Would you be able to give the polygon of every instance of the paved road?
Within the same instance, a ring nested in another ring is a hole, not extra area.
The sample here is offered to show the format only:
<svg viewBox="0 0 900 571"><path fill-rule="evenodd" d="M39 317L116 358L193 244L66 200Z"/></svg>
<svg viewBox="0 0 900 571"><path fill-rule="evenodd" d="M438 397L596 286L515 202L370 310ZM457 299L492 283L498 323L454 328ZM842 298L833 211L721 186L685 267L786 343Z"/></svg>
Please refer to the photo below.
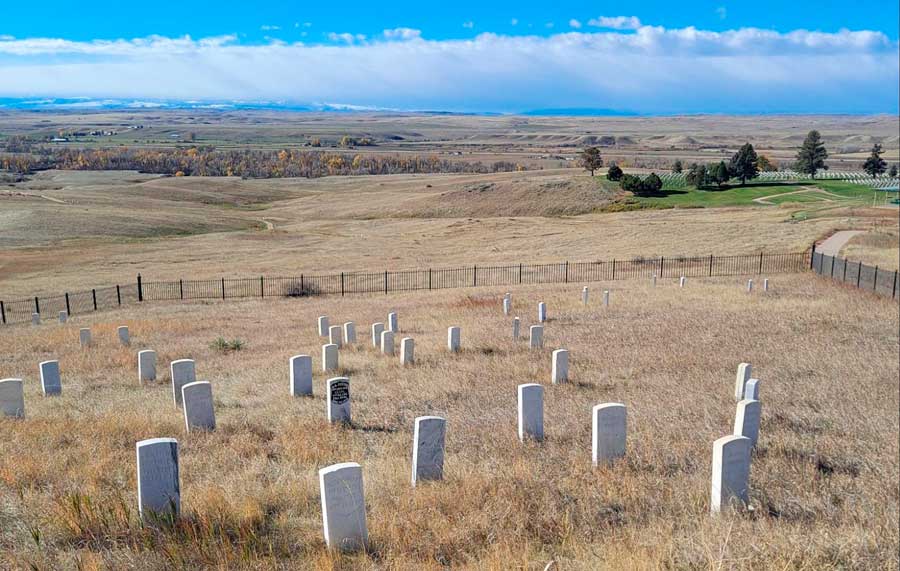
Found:
<svg viewBox="0 0 900 571"><path fill-rule="evenodd" d="M832 256L837 256L844 245L853 237L864 232L860 230L846 230L837 232L816 246L816 251L825 255Z"/></svg>

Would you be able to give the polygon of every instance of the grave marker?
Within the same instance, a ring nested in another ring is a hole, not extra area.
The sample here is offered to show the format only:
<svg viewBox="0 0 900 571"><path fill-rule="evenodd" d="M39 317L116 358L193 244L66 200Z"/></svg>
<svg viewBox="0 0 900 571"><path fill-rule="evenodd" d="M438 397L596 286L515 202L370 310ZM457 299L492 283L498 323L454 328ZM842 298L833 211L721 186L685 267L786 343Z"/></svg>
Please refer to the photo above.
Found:
<svg viewBox="0 0 900 571"><path fill-rule="evenodd" d="M374 348L380 348L381 335L385 328L383 323L374 323L371 328L372 338L372 343Z"/></svg>
<svg viewBox="0 0 900 571"><path fill-rule="evenodd" d="M58 360L48 360L40 363L40 375L42 391L45 396L61 395L61 380Z"/></svg>
<svg viewBox="0 0 900 571"><path fill-rule="evenodd" d="M329 333L329 320L327 316L318 316L318 333L320 337L327 337Z"/></svg>
<svg viewBox="0 0 900 571"><path fill-rule="evenodd" d="M170 372L172 383L174 403L178 407L182 406L182 386L196 381L195 366L194 360L190 359L181 359L170 362Z"/></svg>
<svg viewBox="0 0 900 571"><path fill-rule="evenodd" d="M755 447L758 441L761 413L761 403L756 400L749 400L745 399L740 401L737 405L733 435L742 436L749 438L751 447Z"/></svg>
<svg viewBox="0 0 900 571"><path fill-rule="evenodd" d="M551 380L552 384L558 384L568 382L569 354L568 350L562 349L557 349L552 352L552 369Z"/></svg>
<svg viewBox="0 0 900 571"><path fill-rule="evenodd" d="M33 314L32 312L32 325L36 326L41 324L41 318L39 313L34 312Z"/></svg>
<svg viewBox="0 0 900 571"><path fill-rule="evenodd" d="M387 330L393 333L399 332L398 317L396 312L391 312L388 314L387 325Z"/></svg>
<svg viewBox="0 0 900 571"><path fill-rule="evenodd" d="M518 435L520 440L524 442L528 438L539 441L543 440L544 433L543 426L543 402L544 388L539 384L533 383L518 385L517 389L518 397Z"/></svg>
<svg viewBox="0 0 900 571"><path fill-rule="evenodd" d="M308 396L313 394L312 358L308 355L297 355L290 358L290 392L291 396Z"/></svg>
<svg viewBox="0 0 900 571"><path fill-rule="evenodd" d="M506 296L503 300L503 313L508 316L511 310L511 303L509 298Z"/></svg>
<svg viewBox="0 0 900 571"><path fill-rule="evenodd" d="M347 552L365 549L368 541L364 493L361 466L353 461L330 466L319 470L319 478L322 509L324 538L329 547Z"/></svg>
<svg viewBox="0 0 900 571"><path fill-rule="evenodd" d="M538 304L538 322L543 323L546 321L547 317L546 305L543 301Z"/></svg>
<svg viewBox="0 0 900 571"><path fill-rule="evenodd" d="M768 291L769 287L769 280L767 279L765 279L763 285L763 291L766 292Z"/></svg>
<svg viewBox="0 0 900 571"><path fill-rule="evenodd" d="M130 339L129 330L127 326L119 326L117 329L117 334L120 344L124 346L130 346Z"/></svg>
<svg viewBox="0 0 900 571"><path fill-rule="evenodd" d="M582 301L585 306L588 304L589 291L587 286L584 286L582 292Z"/></svg>
<svg viewBox="0 0 900 571"><path fill-rule="evenodd" d="M443 476L446 422L444 418L433 416L423 416L415 419L413 445L412 470L411 480L414 487L419 480L441 480Z"/></svg>
<svg viewBox="0 0 900 571"><path fill-rule="evenodd" d="M323 372L329 372L337 369L339 364L338 354L338 345L331 343L322 346L322 362Z"/></svg>
<svg viewBox="0 0 900 571"><path fill-rule="evenodd" d="M759 385L760 381L758 379L754 379L750 378L746 384L744 390L744 399L749 400L754 400L759 401Z"/></svg>
<svg viewBox="0 0 900 571"><path fill-rule="evenodd" d="M626 448L627 420L627 413L625 405L620 403L608 403L594 406L592 410L592 457L593 465L597 466L602 463L610 464L619 458L624 457Z"/></svg>
<svg viewBox="0 0 900 571"><path fill-rule="evenodd" d="M355 325L353 322L346 322L343 326L343 340L346 345L354 345L357 341Z"/></svg>
<svg viewBox="0 0 900 571"><path fill-rule="evenodd" d="M538 325L534 325L530 327L529 334L529 347L532 349L538 349L542 348L543 344L543 326Z"/></svg>
<svg viewBox="0 0 900 571"><path fill-rule="evenodd" d="M328 380L326 396L327 404L327 415L329 423L336 423L338 422L350 424L351 420L350 387L350 382L348 377L337 377Z"/></svg>
<svg viewBox="0 0 900 571"><path fill-rule="evenodd" d="M339 350L342 346L342 331L340 326L330 326L328 335L329 339L329 344L335 344Z"/></svg>
<svg viewBox="0 0 900 571"><path fill-rule="evenodd" d="M79 338L81 347L85 348L90 346L92 341L91 332L90 328L81 328L79 331Z"/></svg>
<svg viewBox="0 0 900 571"><path fill-rule="evenodd" d="M452 353L459 352L461 343L460 339L461 337L461 331L460 327L456 326L452 326L448 328L447 344L448 342L448 350Z"/></svg>
<svg viewBox="0 0 900 571"><path fill-rule="evenodd" d="M414 339L407 337L401 340L400 357L400 361L401 365L410 365L414 364Z"/></svg>
<svg viewBox="0 0 900 571"><path fill-rule="evenodd" d="M652 287L655 287L656 285L657 279L657 275L654 273L652 277Z"/></svg>
<svg viewBox="0 0 900 571"><path fill-rule="evenodd" d="M729 506L735 499L745 506L749 500L749 480L751 443L748 437L731 435L720 438L714 442L712 464L711 493L710 511L714 514L721 512L723 508Z"/></svg>
<svg viewBox="0 0 900 571"><path fill-rule="evenodd" d="M158 518L165 520L178 517L180 510L180 488L178 450L177 440L171 438L156 438L136 442L138 507L140 519L152 521Z"/></svg>
<svg viewBox="0 0 900 571"><path fill-rule="evenodd" d="M753 280L751 279L749 279L747 283L747 291L748 293L752 293L753 285Z"/></svg>
<svg viewBox="0 0 900 571"><path fill-rule="evenodd" d="M384 330L381 335L381 350L382 354L387 355L394 356L394 333L390 331Z"/></svg>
<svg viewBox="0 0 900 571"><path fill-rule="evenodd" d="M68 318L68 313L65 311L60 311L58 315L58 319L59 323L66 323Z"/></svg>
<svg viewBox="0 0 900 571"><path fill-rule="evenodd" d="M7 417L21 418L25 416L24 399L24 385L21 379L6 378L0 381L0 415Z"/></svg>
<svg viewBox="0 0 900 571"><path fill-rule="evenodd" d="M155 351L151 350L142 350L138 352L138 363L139 383L146 381L155 381L157 377L156 370L156 361L157 355Z"/></svg>
<svg viewBox="0 0 900 571"><path fill-rule="evenodd" d="M752 366L748 363L740 363L737 369L734 394L736 402L744 399L745 386L751 375Z"/></svg>
<svg viewBox="0 0 900 571"><path fill-rule="evenodd" d="M183 406L186 429L189 433L195 429L202 430L214 430L216 426L211 384L205 381L198 381L182 386L182 393Z"/></svg>
<svg viewBox="0 0 900 571"><path fill-rule="evenodd" d="M520 321L519 317L515 317L513 321L513 326L512 330L513 334L513 339L518 340L520 336Z"/></svg>
<svg viewBox="0 0 900 571"><path fill-rule="evenodd" d="M605 306L609 306L609 300L610 294L609 290L604 290L603 293L603 305Z"/></svg>
<svg viewBox="0 0 900 571"><path fill-rule="evenodd" d="M681 276L680 278L679 287L683 288L685 285L686 280L685 276Z"/></svg>

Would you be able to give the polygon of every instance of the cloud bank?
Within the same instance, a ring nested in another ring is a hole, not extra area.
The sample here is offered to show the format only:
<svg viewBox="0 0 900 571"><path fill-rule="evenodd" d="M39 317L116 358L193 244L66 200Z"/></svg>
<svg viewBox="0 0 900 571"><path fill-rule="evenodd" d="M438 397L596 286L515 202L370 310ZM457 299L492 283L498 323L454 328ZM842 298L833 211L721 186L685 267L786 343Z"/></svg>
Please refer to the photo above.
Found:
<svg viewBox="0 0 900 571"><path fill-rule="evenodd" d="M0 97L91 97L240 100L334 101L363 106L417 110L487 111L510 112L553 107L588 107L625 109L644 113L893 112L898 111L898 44L878 31L843 31L830 33L801 30L785 33L748 27L722 32L642 26L635 17L608 17L591 20L588 25L617 30L589 33L574 31L546 36L512 36L486 33L464 40L428 40L417 30L399 27L368 39L362 34L338 33L330 35L331 44L302 44L273 40L264 44L241 44L235 34L201 39L160 37L82 42L49 38L0 38Z"/></svg>

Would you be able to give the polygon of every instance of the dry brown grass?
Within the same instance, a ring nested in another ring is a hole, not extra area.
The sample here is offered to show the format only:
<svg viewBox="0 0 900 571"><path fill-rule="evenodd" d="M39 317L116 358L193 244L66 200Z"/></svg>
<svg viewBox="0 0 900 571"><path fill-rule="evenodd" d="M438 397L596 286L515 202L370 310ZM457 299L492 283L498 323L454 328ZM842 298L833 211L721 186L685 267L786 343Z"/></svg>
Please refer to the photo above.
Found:
<svg viewBox="0 0 900 571"><path fill-rule="evenodd" d="M893 227L883 226L877 228L855 236L841 249L840 256L856 261L861 261L866 264L890 270L896 270L900 265L900 234L895 224Z"/></svg>
<svg viewBox="0 0 900 571"><path fill-rule="evenodd" d="M595 301L588 309L580 305L580 285L513 288L513 303L525 329L535 318L537 301L547 301L549 313L544 350L533 352L509 339L510 323L500 310L501 288L385 296L156 305L75 318L67 325L19 326L0 330L0 377L21 376L26 380L27 419L0 421L0 567L14 569L444 569L540 569L553 560L559 569L898 569L898 314L894 303L805 275L772 277L772 292L747 295L741 279L690 280L685 290L666 279L655 290L636 282L612 283L612 307L598 306L602 284L590 284ZM712 441L730 432L735 408L732 393L736 364L748 360L762 383L763 414L760 445L751 468L751 513L712 518L707 514ZM325 313L336 323L353 319L360 335L360 346L341 351L341 363L352 384L353 428L331 427L325 422L324 375L316 371L314 398L288 398L288 357L309 352L318 366L321 341L315 334L315 316ZM371 553L342 557L326 550L322 537L316 470L332 463L352 460L363 464L371 544ZM175 529L156 531L138 526L135 514L134 442L155 436L175 436L180 442L184 518ZM219 429L214 433L187 435L172 403L167 367L170 359L196 358L199 378L213 382ZM572 383L546 387L546 442L521 445L516 438L516 384L549 381L550 351L560 346L572 351ZM413 418L436 413L448 419L445 481L411 489L408 481ZM590 408L613 400L630 407L627 459L608 469L590 468ZM374 352L368 343L368 325L397 309L402 330L416 340L417 366L408 369ZM37 362L59 357L64 387L60 398L40 398ZM159 351L160 382L145 387L136 382L135 353L144 347ZM443 349L448 325L461 325L464 352L452 357ZM222 355L208 346L218 336L246 340L245 349ZM77 327L91 325L97 345L86 352L78 348ZM134 346L125 350L115 342L115 325L129 324Z"/></svg>

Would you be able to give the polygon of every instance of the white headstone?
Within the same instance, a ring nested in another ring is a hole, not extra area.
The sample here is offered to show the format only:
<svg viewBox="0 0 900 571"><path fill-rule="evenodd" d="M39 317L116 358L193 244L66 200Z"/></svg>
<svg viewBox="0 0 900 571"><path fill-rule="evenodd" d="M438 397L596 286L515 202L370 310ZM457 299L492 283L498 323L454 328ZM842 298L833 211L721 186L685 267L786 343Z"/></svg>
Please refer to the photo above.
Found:
<svg viewBox="0 0 900 571"><path fill-rule="evenodd" d="M332 465L319 470L319 477L322 508L324 536L328 547L348 552L365 549L368 540L364 493L361 466L353 462Z"/></svg>
<svg viewBox="0 0 900 571"><path fill-rule="evenodd" d="M297 355L290 358L290 392L291 396L313 395L312 359L310 355Z"/></svg>
<svg viewBox="0 0 900 571"><path fill-rule="evenodd" d="M33 313L32 314L32 324L35 325L40 325L41 321L41 318L39 313L35 312Z"/></svg>
<svg viewBox="0 0 900 571"><path fill-rule="evenodd" d="M151 522L158 518L164 520L178 516L180 512L180 489L178 447L177 441L172 438L156 438L136 442L137 468L138 508L140 517Z"/></svg>
<svg viewBox="0 0 900 571"><path fill-rule="evenodd" d="M503 300L503 311L504 315L509 315L509 314L511 310L511 303L510 298L506 297Z"/></svg>
<svg viewBox="0 0 900 571"><path fill-rule="evenodd" d="M543 301L538 304L538 322L542 323L546 321L547 317L546 305Z"/></svg>
<svg viewBox="0 0 900 571"><path fill-rule="evenodd" d="M532 349L537 349L542 348L543 344L543 326L538 325L534 325L530 327L529 346Z"/></svg>
<svg viewBox="0 0 900 571"><path fill-rule="evenodd" d="M452 326L448 328L447 341L448 350L454 353L460 351L461 339L461 331L460 327L456 326Z"/></svg>
<svg viewBox="0 0 900 571"><path fill-rule="evenodd" d="M129 330L127 326L119 326L117 329L117 334L120 344L124 346L130 346L130 339Z"/></svg>
<svg viewBox="0 0 900 571"><path fill-rule="evenodd" d="M80 345L83 347L90 347L92 339L91 336L91 330L88 328L81 328L79 331L79 335Z"/></svg>
<svg viewBox="0 0 900 571"><path fill-rule="evenodd" d="M680 279L679 285L683 288L685 285L686 280L685 276L681 276Z"/></svg>
<svg viewBox="0 0 900 571"><path fill-rule="evenodd" d="M742 436L731 435L723 437L715 441L713 448L710 509L713 514L718 513L731 504L732 500L736 500L745 505L749 502L749 480L751 444L750 439Z"/></svg>
<svg viewBox="0 0 900 571"><path fill-rule="evenodd" d="M335 377L337 378L328 379L326 396L327 404L327 413L328 421L332 423L350 423L351 419L350 386L349 378L345 377Z"/></svg>
<svg viewBox="0 0 900 571"><path fill-rule="evenodd" d="M178 407L182 406L182 386L196 381L195 364L194 360L190 359L173 360L170 364L170 372L172 383L174 403Z"/></svg>
<svg viewBox="0 0 900 571"><path fill-rule="evenodd" d="M582 299L583 305L588 305L589 291L587 286L584 286L582 292Z"/></svg>
<svg viewBox="0 0 900 571"><path fill-rule="evenodd" d="M763 284L763 288L764 292L767 292L769 288L769 280L767 279L765 279Z"/></svg>
<svg viewBox="0 0 900 571"><path fill-rule="evenodd" d="M342 346L342 330L341 326L336 326L329 327L329 344L335 344L339 350Z"/></svg>
<svg viewBox="0 0 900 571"><path fill-rule="evenodd" d="M609 464L619 458L624 457L626 448L627 418L626 405L618 403L607 403L594 406L592 410L592 457L593 465L597 466L601 463Z"/></svg>
<svg viewBox="0 0 900 571"><path fill-rule="evenodd" d="M655 287L656 285L657 279L657 275L654 273L652 277L652 286Z"/></svg>
<svg viewBox="0 0 900 571"><path fill-rule="evenodd" d="M609 306L609 300L610 294L609 290L604 290L603 293L603 305L605 306Z"/></svg>
<svg viewBox="0 0 900 571"><path fill-rule="evenodd" d="M320 337L327 337L329 334L329 320L327 316L318 316L318 333Z"/></svg>
<svg viewBox="0 0 900 571"><path fill-rule="evenodd" d="M337 370L339 365L338 354L339 356L338 347L336 344L330 343L322 346L322 366L323 372L327 372Z"/></svg>
<svg viewBox="0 0 900 571"><path fill-rule="evenodd" d="M514 340L518 340L520 336L520 321L519 317L515 317L513 321L512 335Z"/></svg>
<svg viewBox="0 0 900 571"><path fill-rule="evenodd" d="M753 286L753 280L751 279L749 279L747 283L747 291L748 293L752 292Z"/></svg>
<svg viewBox="0 0 900 571"><path fill-rule="evenodd" d="M401 340L400 357L400 361L401 365L412 365L414 362L414 339L407 337Z"/></svg>
<svg viewBox="0 0 900 571"><path fill-rule="evenodd" d="M380 348L381 338L381 334L385 329L383 323L374 323L371 327L372 339L372 343L374 348Z"/></svg>
<svg viewBox="0 0 900 571"><path fill-rule="evenodd" d="M518 433L520 441L524 441L528 438L540 441L544 437L543 424L543 400L544 388L539 384L531 384L518 385Z"/></svg>
<svg viewBox="0 0 900 571"><path fill-rule="evenodd" d="M761 411L761 404L758 400L745 400L740 401L737 405L733 434L749 438L751 442L751 448L757 445L760 425Z"/></svg>
<svg viewBox="0 0 900 571"><path fill-rule="evenodd" d="M346 345L354 345L357 341L355 325L353 322L346 322L343 326L343 340Z"/></svg>
<svg viewBox="0 0 900 571"><path fill-rule="evenodd" d="M740 363L737 369L734 394L735 400L738 401L742 400L744 397L745 386L751 375L752 366L748 363Z"/></svg>
<svg viewBox="0 0 900 571"><path fill-rule="evenodd" d="M157 377L156 371L157 353L153 350L142 350L138 352L138 364L139 382L150 381L155 381Z"/></svg>
<svg viewBox="0 0 900 571"><path fill-rule="evenodd" d="M15 379L9 378L0 380L0 416L9 417L24 417L25 412L24 403L24 387L22 379Z"/></svg>
<svg viewBox="0 0 900 571"><path fill-rule="evenodd" d="M446 422L444 418L433 416L423 416L415 419L414 432L411 482L414 487L418 480L441 480L443 476Z"/></svg>
<svg viewBox="0 0 900 571"><path fill-rule="evenodd" d="M59 323L66 323L68 318L68 313L65 311L60 311L58 315L58 319Z"/></svg>
<svg viewBox="0 0 900 571"><path fill-rule="evenodd" d="M556 384L563 383L568 381L569 355L568 350L562 349L553 350L552 357L552 366L551 383Z"/></svg>
<svg viewBox="0 0 900 571"><path fill-rule="evenodd" d="M744 390L744 399L749 400L754 400L759 401L759 388L760 382L758 379L754 379L750 378L746 384Z"/></svg>
<svg viewBox="0 0 900 571"><path fill-rule="evenodd" d="M381 352L386 355L394 355L394 332L386 330L381 333Z"/></svg>
<svg viewBox="0 0 900 571"><path fill-rule="evenodd" d="M54 360L46 361L40 363L40 374L42 390L44 396L48 396L61 394L61 379L58 361Z"/></svg>
<svg viewBox="0 0 900 571"><path fill-rule="evenodd" d="M393 333L399 332L398 317L396 312L389 312L387 320L387 330Z"/></svg>
<svg viewBox="0 0 900 571"><path fill-rule="evenodd" d="M183 406L186 428L189 433L195 429L204 430L214 430L216 425L211 385L204 380L186 384L182 388Z"/></svg>

